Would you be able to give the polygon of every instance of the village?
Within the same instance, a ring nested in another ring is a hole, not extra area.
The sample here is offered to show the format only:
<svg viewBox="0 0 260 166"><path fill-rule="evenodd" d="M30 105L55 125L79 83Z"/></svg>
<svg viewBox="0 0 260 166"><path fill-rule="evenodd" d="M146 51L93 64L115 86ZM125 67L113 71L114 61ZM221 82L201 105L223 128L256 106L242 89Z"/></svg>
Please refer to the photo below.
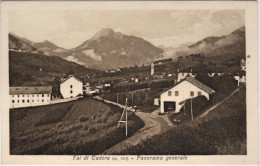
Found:
<svg viewBox="0 0 260 166"><path fill-rule="evenodd" d="M88 82L83 82L80 78L70 75L66 78L61 78L59 93L52 93L52 86L46 86L10 87L10 108L32 107L66 102L78 99L84 96L92 97L97 96L102 99L105 94L109 94L114 88L111 87L115 86L114 82L108 81L106 83L93 85ZM143 81L158 80L166 78L170 78L171 82L167 88L160 89L161 93L157 95L158 97L153 99L153 105L160 107L160 113L171 112L178 113L183 106L185 101L192 98L196 98L198 96L205 96L208 101L215 92L214 89L196 79L197 72L191 69L180 70L178 69L176 73L157 72L156 70L157 66L171 62L171 59L162 60L156 61L150 65L150 75L146 77ZM241 59L240 66L241 70L240 73L228 73L225 71L211 71L207 73L207 77L220 77L224 75L232 76L237 83L237 87L244 83L245 85L246 79L245 73L246 69L246 63L244 59ZM122 85L130 82L132 86L139 85L142 81L137 78L133 77L128 80L124 79L117 81ZM138 86L133 91L147 90L151 87ZM106 73L111 74L121 72L120 68L115 70L107 70ZM132 105L131 109L135 111L136 106ZM115 102L119 102L118 96ZM131 89L127 91L131 94Z"/></svg>

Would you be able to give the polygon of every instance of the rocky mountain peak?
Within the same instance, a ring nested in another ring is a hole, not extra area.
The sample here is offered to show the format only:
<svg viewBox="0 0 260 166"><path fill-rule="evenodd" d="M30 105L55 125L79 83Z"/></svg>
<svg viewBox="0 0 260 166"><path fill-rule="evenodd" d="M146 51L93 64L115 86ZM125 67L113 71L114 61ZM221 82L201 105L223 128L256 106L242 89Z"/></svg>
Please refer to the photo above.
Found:
<svg viewBox="0 0 260 166"><path fill-rule="evenodd" d="M110 28L104 28L99 31L95 33L94 38L97 39L101 37L103 37L113 35L115 34L114 30Z"/></svg>

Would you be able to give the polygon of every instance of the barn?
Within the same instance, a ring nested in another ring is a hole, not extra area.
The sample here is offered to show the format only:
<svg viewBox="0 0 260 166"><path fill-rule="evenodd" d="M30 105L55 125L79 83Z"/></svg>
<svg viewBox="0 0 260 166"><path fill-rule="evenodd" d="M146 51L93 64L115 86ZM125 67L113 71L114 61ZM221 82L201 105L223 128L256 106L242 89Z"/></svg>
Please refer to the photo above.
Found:
<svg viewBox="0 0 260 166"><path fill-rule="evenodd" d="M62 94L63 98L70 98L80 96L78 95L83 95L83 85L82 81L81 81L75 77L71 75L67 79L63 80L60 84L60 93Z"/></svg>
<svg viewBox="0 0 260 166"><path fill-rule="evenodd" d="M206 85L197 80L196 78L192 77L186 77L186 78L182 80L176 84L160 94L160 109L161 113L170 112L175 112L175 113L179 112L184 103L183 101L188 100L186 99L194 98L198 96L205 96L209 101L211 93L212 94L216 92L215 91Z"/></svg>

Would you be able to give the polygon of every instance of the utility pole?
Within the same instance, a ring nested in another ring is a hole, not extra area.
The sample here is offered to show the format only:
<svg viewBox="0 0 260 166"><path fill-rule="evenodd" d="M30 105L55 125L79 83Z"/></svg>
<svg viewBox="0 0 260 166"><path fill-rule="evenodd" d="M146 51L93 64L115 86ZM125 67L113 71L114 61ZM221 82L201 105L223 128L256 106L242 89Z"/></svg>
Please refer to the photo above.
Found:
<svg viewBox="0 0 260 166"><path fill-rule="evenodd" d="M133 99L133 93L131 94L132 96L132 106L134 106Z"/></svg>
<svg viewBox="0 0 260 166"><path fill-rule="evenodd" d="M126 110L125 108L126 114L126 139L127 137L128 131L127 118L127 97L126 100Z"/></svg>
<svg viewBox="0 0 260 166"><path fill-rule="evenodd" d="M120 123L125 123L126 125L126 133L125 134L127 138L128 130L127 117L128 119L127 114L127 103L128 99L126 97L126 103L123 111L120 119L118 122L118 124L117 128L121 127L120 126ZM125 112L125 121L123 120L124 114Z"/></svg>
<svg viewBox="0 0 260 166"><path fill-rule="evenodd" d="M193 116L192 103L192 97L191 100L191 118L193 122Z"/></svg>
<svg viewBox="0 0 260 166"><path fill-rule="evenodd" d="M118 96L118 91L117 94L117 102L119 105Z"/></svg>

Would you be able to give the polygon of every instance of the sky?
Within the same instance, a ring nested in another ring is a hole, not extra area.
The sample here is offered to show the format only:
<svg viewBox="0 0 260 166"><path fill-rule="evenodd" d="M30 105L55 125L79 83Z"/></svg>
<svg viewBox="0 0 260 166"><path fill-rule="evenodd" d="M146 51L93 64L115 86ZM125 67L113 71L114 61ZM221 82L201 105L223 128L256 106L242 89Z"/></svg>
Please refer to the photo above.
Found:
<svg viewBox="0 0 260 166"><path fill-rule="evenodd" d="M126 35L133 35L143 38L156 46L162 45L166 47L177 47L183 44L192 43L196 42L210 36L221 36L226 35L239 28L245 24L245 19L244 10L120 10L67 10L52 10L47 11L27 10L21 10L17 11L13 11L9 13L9 31L21 37L24 37L35 42L41 42L45 40L51 41L58 46L68 49L77 47L85 41L91 38L98 31L103 28L112 28L115 32L120 32Z"/></svg>

